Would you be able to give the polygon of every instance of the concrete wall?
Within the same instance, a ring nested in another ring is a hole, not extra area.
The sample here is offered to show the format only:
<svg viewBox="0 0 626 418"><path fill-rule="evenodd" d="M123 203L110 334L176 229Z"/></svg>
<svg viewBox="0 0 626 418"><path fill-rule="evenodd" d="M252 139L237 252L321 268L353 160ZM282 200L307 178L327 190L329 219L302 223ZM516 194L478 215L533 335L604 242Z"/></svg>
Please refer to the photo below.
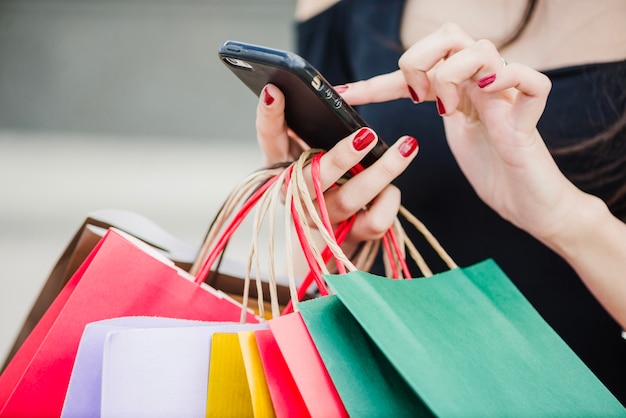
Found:
<svg viewBox="0 0 626 418"><path fill-rule="evenodd" d="M0 4L0 128L57 131L98 132L132 135L246 138L254 134L250 109L255 103L254 96L239 83L216 57L216 50L223 40L233 39L288 49L292 47L291 17L293 13L292 0L89 0L2 0Z"/></svg>

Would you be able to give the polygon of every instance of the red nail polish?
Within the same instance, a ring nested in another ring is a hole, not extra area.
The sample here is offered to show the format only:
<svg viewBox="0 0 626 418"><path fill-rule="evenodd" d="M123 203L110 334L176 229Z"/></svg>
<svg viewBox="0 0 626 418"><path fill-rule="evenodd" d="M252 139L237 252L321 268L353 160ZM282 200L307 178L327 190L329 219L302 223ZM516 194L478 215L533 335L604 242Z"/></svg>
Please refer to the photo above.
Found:
<svg viewBox="0 0 626 418"><path fill-rule="evenodd" d="M496 77L496 73L489 75L479 80L478 80L477 84L479 88L483 88L491 84L495 81Z"/></svg>
<svg viewBox="0 0 626 418"><path fill-rule="evenodd" d="M414 90L411 86L408 86L408 88L411 98L414 103L419 103L419 98L415 91Z"/></svg>
<svg viewBox="0 0 626 418"><path fill-rule="evenodd" d="M337 93L341 94L348 90L349 86L347 85L338 85L340 86L335 86L334 88Z"/></svg>
<svg viewBox="0 0 626 418"><path fill-rule="evenodd" d="M263 100L265 104L266 105L268 106L272 104L274 101L275 100L273 96L271 96L266 87L263 91Z"/></svg>
<svg viewBox="0 0 626 418"><path fill-rule="evenodd" d="M437 110L440 116L445 115L446 111L445 107L442 102L440 98L437 95L436 100L437 106Z"/></svg>
<svg viewBox="0 0 626 418"><path fill-rule="evenodd" d="M352 143L355 150L360 151L366 148L374 141L376 137L374 133L371 129L367 128L361 128L355 136Z"/></svg>
<svg viewBox="0 0 626 418"><path fill-rule="evenodd" d="M415 150L418 146L418 142L417 141L414 137L408 136L407 136L400 145L399 144L398 150L403 157L407 157L411 155Z"/></svg>

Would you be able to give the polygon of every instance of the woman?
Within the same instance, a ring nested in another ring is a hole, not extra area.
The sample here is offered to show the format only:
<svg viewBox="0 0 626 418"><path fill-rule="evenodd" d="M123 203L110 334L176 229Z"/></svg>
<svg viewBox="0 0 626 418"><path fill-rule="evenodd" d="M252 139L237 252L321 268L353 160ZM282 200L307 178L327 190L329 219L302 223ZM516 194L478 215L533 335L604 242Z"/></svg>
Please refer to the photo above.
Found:
<svg viewBox="0 0 626 418"><path fill-rule="evenodd" d="M552 91L537 126L562 172L581 189L602 198L616 217L626 220L625 185L626 133L624 129L626 64L626 35L621 23L626 15L626 2L615 0L591 4L583 1L539 2L526 9L524 2L483 2L454 2L453 8L446 2L344 0L314 16L306 15L305 1L299 1L298 16L304 20L299 26L299 52L321 70L332 83L340 84L397 71L399 58L405 81L393 83L394 89L370 89L377 81L340 87L345 98L355 104L403 98L411 98L361 106L357 109L382 138L389 141L406 134L416 136L420 142L420 157L394 183L402 192L402 202L428 226L460 265L467 265L493 257L547 321L622 402L626 402L626 384L621 373L626 367L626 342L620 336L621 327L597 302L562 256L573 261L542 235L532 236L536 231L507 213L502 214L525 231L505 221L479 199L476 192L495 209L501 211L480 189L474 190L463 174L468 174L467 161L455 159L466 155L454 141L456 99L442 92L438 107L432 92L422 86L423 72L433 60L457 53L454 48L426 63L418 61L433 51L411 46L436 24L456 18L475 38L486 37L503 46L499 53L511 62L523 62L545 73L552 82ZM494 67L495 81L484 89L495 88L502 79ZM437 113L444 114L449 143L444 140L444 126ZM527 17L520 30L515 30L517 16ZM436 265L436 258L426 253L431 265ZM319 8L328 4L315 2ZM429 101L416 106L413 102Z"/></svg>

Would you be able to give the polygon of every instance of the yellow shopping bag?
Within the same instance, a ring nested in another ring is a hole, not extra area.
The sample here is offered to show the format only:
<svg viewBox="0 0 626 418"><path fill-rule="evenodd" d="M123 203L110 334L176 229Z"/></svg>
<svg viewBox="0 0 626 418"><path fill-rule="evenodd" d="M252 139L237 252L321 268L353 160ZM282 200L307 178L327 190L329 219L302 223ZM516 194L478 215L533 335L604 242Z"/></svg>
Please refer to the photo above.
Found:
<svg viewBox="0 0 626 418"><path fill-rule="evenodd" d="M212 339L207 400L207 418L242 417L253 417L252 401L239 340L238 333L215 333Z"/></svg>
<svg viewBox="0 0 626 418"><path fill-rule="evenodd" d="M255 418L275 417L274 410L259 351L256 340L254 331L242 331L238 333L241 350L250 392L252 406Z"/></svg>
<svg viewBox="0 0 626 418"><path fill-rule="evenodd" d="M270 418L275 416L255 337L253 332L242 331L237 333L215 333L212 339L207 400L207 417L243 417Z"/></svg>

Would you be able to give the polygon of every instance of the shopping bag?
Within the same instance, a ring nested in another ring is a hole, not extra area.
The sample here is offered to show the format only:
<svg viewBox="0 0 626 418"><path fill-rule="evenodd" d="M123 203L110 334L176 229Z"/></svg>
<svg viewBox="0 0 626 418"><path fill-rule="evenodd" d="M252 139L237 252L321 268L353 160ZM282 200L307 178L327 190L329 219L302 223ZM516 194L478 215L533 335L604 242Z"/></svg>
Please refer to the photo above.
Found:
<svg viewBox="0 0 626 418"><path fill-rule="evenodd" d="M239 337L236 333L215 333L213 337L210 361L209 379L206 410L206 416L218 418L225 417L254 417L251 395L247 380L245 366L242 355Z"/></svg>
<svg viewBox="0 0 626 418"><path fill-rule="evenodd" d="M304 418L311 417L290 371L270 329L255 331L255 336L264 373L271 399L275 415L279 418L300 417Z"/></svg>
<svg viewBox="0 0 626 418"><path fill-rule="evenodd" d="M110 229L60 293L0 377L0 416L58 416L61 411L79 341L86 324L99 320L123 316L163 316L176 318L212 321L238 321L242 315L242 307L223 293L197 282L198 278L191 276L145 244L126 234ZM244 315L248 322L257 322L256 318L249 310Z"/></svg>
<svg viewBox="0 0 626 418"><path fill-rule="evenodd" d="M52 269L33 305L26 317L2 366L3 370L70 278L97 244L107 230L111 227L118 229L138 238L154 247L181 268L189 269L197 254L198 248L176 238L148 219L138 214L129 211L108 209L95 211L89 214L68 244Z"/></svg>
<svg viewBox="0 0 626 418"><path fill-rule="evenodd" d="M311 337L299 313L294 312L268 321L269 326L284 359L296 384L311 417L347 417L348 414Z"/></svg>
<svg viewBox="0 0 626 418"><path fill-rule="evenodd" d="M81 338L65 398L62 414L63 418L76 417L99 417L101 413L101 400L103 373L103 357L107 340L111 332L130 329L159 328L167 330L172 327L195 326L207 326L206 322L156 317L121 317L88 323ZM141 340L138 347L131 348L150 351L161 350L161 345L147 345L145 340ZM150 366L163 370L160 373L166 373L163 367L163 360L160 358ZM187 361L186 353L176 351L176 361ZM127 352L128 356L141 357L140 362L146 361L143 356L138 356L132 350ZM201 369L201 365L196 357L194 368ZM131 368L127 369L132 375L136 363L131 362ZM206 387L206 374L202 379ZM165 344L170 345L172 341L168 339ZM140 386L133 389L140 389L145 386ZM109 362L108 367L112 367Z"/></svg>
<svg viewBox="0 0 626 418"><path fill-rule="evenodd" d="M259 350L271 349L261 355L266 362L264 367L276 414L282 416L286 413L302 413L296 416L347 416L346 411L305 327L298 313L277 316L276 311L272 308L272 319L268 321L273 339L265 339L270 345L260 345ZM259 197L259 208L255 215L255 225L257 229L253 234L251 254L258 255L257 231L266 210L281 197L276 193L285 187L285 225L293 228L312 273L301 283L306 287L308 278L315 282L322 296L327 292L321 276L322 272L327 271L326 263L332 255L337 259L336 264L339 268L345 264L352 265L345 255L316 248L308 231L311 225L307 223L310 214L312 221L321 233L331 236L328 241L330 245L338 246L341 236L345 237L350 228L348 224L334 231L330 226L323 202L323 197L319 187L319 175L315 173L316 161L318 167L321 154L312 152L303 154L297 163L290 166L272 179L273 183L266 182L254 188ZM306 160L312 164L316 197L323 213L318 214L312 199L303 183L302 169ZM282 382L276 383L279 375L268 369L269 362L277 359L281 376L289 376L286 382L291 393L295 393L301 395L287 399L282 394ZM301 288L296 291L293 279L290 274L292 303L294 304L301 299ZM212 398L213 376L209 380L209 406L225 397L225 393ZM242 215L236 215L232 224L225 229L232 232L238 226L237 221ZM232 374L231 381L223 383L234 385ZM286 241L289 242L290 235L286 234ZM207 264L212 264L210 254ZM256 264L252 256L250 264ZM224 233L225 240L230 236ZM218 353L213 349L212 356ZM273 236L271 227L269 237ZM249 198L246 203L255 200ZM225 414L227 410L218 410ZM276 352L280 355L272 357Z"/></svg>
<svg viewBox="0 0 626 418"><path fill-rule="evenodd" d="M346 308L342 311L317 301L297 303L306 322L308 305L322 307L332 316L308 317L318 353L327 361L325 365L346 407L354 410L356 415L387 415L383 410L371 414L372 406L357 405L362 400L366 404L373 390L354 384L347 390L351 381L369 377L333 363L343 360L348 353L358 354L361 367L376 365L379 369L370 374L381 384L374 391L404 393L408 396L408 388L401 383L396 384L384 368L389 364L416 395L400 403L391 415L482 416L564 416L580 415L587 416L622 415L626 412L619 403L536 312L491 259L466 269L459 268L420 221L401 207L400 214L420 231L449 267L449 271L434 276L406 235L398 219L383 238L383 252L389 276L397 279L412 278L404 257L407 249L426 278L415 280L393 280L365 273L345 263L350 273L337 275L325 274L324 280ZM316 223L317 227L328 231L324 238L337 262L343 263L341 249L336 246L328 222ZM334 340L317 332L325 326L328 333L338 332L329 328L334 324L342 334L348 328L355 339ZM354 319L339 320L337 315L345 315L348 310ZM323 205L319 207L323 218Z"/></svg>
<svg viewBox="0 0 626 418"><path fill-rule="evenodd" d="M258 347L255 336L255 331L252 330L248 331L239 331L238 333L242 356L249 388L254 418L267 418L275 416L273 406L264 372Z"/></svg>
<svg viewBox="0 0 626 418"><path fill-rule="evenodd" d="M108 318L131 315L155 315L204 320L241 320L255 323L258 319L250 310L244 309L223 293L199 284L213 274L212 266L219 261L230 235L221 233L219 220L208 234L218 238L217 245L209 253L207 258L198 257L194 266L199 267L193 277L178 269L158 251L118 231L108 231L58 294L0 377L0 416L25 415L58 415L61 411L64 393L69 382L71 369L83 328L87 323ZM257 297L259 301L259 315L263 316L264 289L257 270ZM248 276L243 282L245 307L251 293ZM270 276L272 297L277 294L275 278ZM36 392L38 403L29 402ZM279 304L275 303L271 312L277 313ZM269 170L269 178L275 177L276 171ZM258 184L252 184L248 191L257 188ZM211 245L211 240L207 239L204 246Z"/></svg>
<svg viewBox="0 0 626 418"><path fill-rule="evenodd" d="M212 351L212 340L214 335L225 333L236 333L243 330L265 329L268 325L176 320L166 326L119 329L108 333L105 341L102 359L103 363L101 413L101 417L136 417L140 416L163 417L204 417L206 412L208 384L210 372L209 358Z"/></svg>
<svg viewBox="0 0 626 418"><path fill-rule="evenodd" d="M341 302L335 294L298 304L301 315L329 374L346 409L350 416L359 417L412 417L433 416L432 412L426 407L421 399L406 383L402 377Z"/></svg>
<svg viewBox="0 0 626 418"><path fill-rule="evenodd" d="M435 416L623 416L626 412L615 398L538 314L491 259L470 267L453 269L430 277L413 280L392 280L363 272L352 272L345 275L328 275L326 280L343 304L389 361Z"/></svg>

